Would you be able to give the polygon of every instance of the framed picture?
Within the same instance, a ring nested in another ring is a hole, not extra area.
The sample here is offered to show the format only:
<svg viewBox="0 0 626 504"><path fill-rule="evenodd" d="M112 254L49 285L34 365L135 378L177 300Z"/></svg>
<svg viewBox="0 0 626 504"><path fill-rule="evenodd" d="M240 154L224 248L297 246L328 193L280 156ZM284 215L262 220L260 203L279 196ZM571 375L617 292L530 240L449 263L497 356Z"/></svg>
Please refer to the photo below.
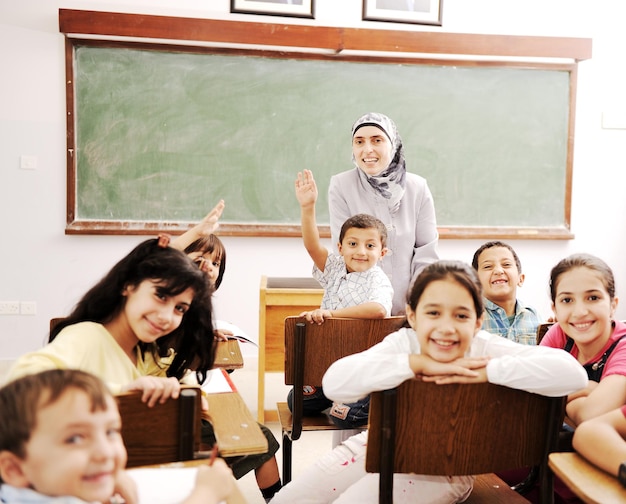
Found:
<svg viewBox="0 0 626 504"><path fill-rule="evenodd" d="M443 0L363 0L363 20L396 22L433 25L442 26L442 6Z"/></svg>
<svg viewBox="0 0 626 504"><path fill-rule="evenodd" d="M310 18L314 18L314 4L315 0L231 0L231 4L230 13L241 13L271 15Z"/></svg>

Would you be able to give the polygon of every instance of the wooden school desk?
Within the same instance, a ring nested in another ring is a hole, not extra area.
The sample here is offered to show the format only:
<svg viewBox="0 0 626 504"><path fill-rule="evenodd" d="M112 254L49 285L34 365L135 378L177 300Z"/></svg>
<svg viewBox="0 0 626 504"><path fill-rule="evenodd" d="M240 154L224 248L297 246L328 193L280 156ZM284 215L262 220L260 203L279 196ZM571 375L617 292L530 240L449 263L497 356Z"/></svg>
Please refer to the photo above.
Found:
<svg viewBox="0 0 626 504"><path fill-rule="evenodd" d="M206 395L209 405L209 412L203 412L202 416L212 422L213 427L221 455L224 457L265 453L268 449L267 441L256 421L248 408L239 393L231 392L211 394Z"/></svg>
<svg viewBox="0 0 626 504"><path fill-rule="evenodd" d="M211 373L210 383L205 382L201 388L205 391L208 404L208 411L202 411L202 418L211 422L219 448L220 456L224 457L265 453L268 448L267 440L247 406L226 372L220 369L213 369Z"/></svg>
<svg viewBox="0 0 626 504"><path fill-rule="evenodd" d="M262 276L260 286L259 321L259 351L258 374L258 422L278 421L278 415L274 404L271 410L265 410L265 376L266 372L284 373L284 319L288 316L298 315L302 312L312 310L320 307L324 291L316 280L311 277L303 278L287 278Z"/></svg>
<svg viewBox="0 0 626 504"><path fill-rule="evenodd" d="M549 458L549 467L581 500L588 504L622 504L626 502L626 491L617 478L596 467L574 452L550 453Z"/></svg>
<svg viewBox="0 0 626 504"><path fill-rule="evenodd" d="M216 356L214 364L214 368L223 368L229 370L243 368L243 359L239 343L239 341L235 339L228 339L230 340L217 342L216 349Z"/></svg>

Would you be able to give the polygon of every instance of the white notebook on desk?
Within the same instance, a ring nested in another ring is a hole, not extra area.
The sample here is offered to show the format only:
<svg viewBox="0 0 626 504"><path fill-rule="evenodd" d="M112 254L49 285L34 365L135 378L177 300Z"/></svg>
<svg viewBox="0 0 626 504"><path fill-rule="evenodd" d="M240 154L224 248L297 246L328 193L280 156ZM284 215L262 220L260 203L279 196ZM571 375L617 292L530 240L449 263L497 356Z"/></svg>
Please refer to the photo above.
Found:
<svg viewBox="0 0 626 504"><path fill-rule="evenodd" d="M195 467L186 467L176 468L169 467L167 468L141 468L129 469L128 473L133 479L137 485L139 497L139 504L180 504L191 492L194 486L197 470Z"/></svg>
<svg viewBox="0 0 626 504"><path fill-rule="evenodd" d="M220 368L214 368L208 372L205 380L201 386L202 390L208 394L230 392L236 391L236 388L228 376L228 373L224 370Z"/></svg>

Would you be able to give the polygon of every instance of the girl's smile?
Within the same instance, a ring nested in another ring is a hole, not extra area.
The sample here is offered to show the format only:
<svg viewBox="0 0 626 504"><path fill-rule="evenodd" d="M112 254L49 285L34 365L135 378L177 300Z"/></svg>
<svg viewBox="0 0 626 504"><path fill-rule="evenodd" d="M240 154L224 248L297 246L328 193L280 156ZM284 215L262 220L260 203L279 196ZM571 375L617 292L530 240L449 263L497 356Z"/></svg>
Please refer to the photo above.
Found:
<svg viewBox="0 0 626 504"><path fill-rule="evenodd" d="M450 341L442 340L434 338L431 338L432 341L438 345L444 347L450 347L454 345L456 345L459 343L456 341Z"/></svg>
<svg viewBox="0 0 626 504"><path fill-rule="evenodd" d="M145 317L146 322L147 321L149 329L152 332L156 335L161 335L161 333L167 332L170 324L167 322L162 323L156 322L152 322L149 317Z"/></svg>

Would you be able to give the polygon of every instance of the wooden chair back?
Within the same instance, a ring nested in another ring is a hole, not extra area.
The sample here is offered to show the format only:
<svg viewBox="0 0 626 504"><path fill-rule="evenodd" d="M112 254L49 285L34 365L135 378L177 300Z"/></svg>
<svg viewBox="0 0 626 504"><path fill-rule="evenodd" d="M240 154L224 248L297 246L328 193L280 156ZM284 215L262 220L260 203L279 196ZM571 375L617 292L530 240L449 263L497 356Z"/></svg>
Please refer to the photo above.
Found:
<svg viewBox="0 0 626 504"><path fill-rule="evenodd" d="M296 385L296 380L302 380L303 384L317 386L321 385L323 375L331 364L342 357L363 351L381 341L384 337L402 327L406 319L402 316L395 316L382 319L358 319L330 318L320 325L308 323L300 317L286 317L285 322L285 385Z"/></svg>
<svg viewBox="0 0 626 504"><path fill-rule="evenodd" d="M56 325L64 320L64 317L56 317L50 319L49 328L50 332L51 331L56 327Z"/></svg>
<svg viewBox="0 0 626 504"><path fill-rule="evenodd" d="M380 473L380 502L392 503L393 473L413 473L427 475L475 475L537 465L539 469L541 503L553 502L553 479L548 467L548 454L556 448L563 417L565 397L553 398L487 383L466 385L438 385L417 380L408 380L395 389L371 394L366 471Z"/></svg>
<svg viewBox="0 0 626 504"><path fill-rule="evenodd" d="M135 391L116 396L122 420L122 436L128 452L128 467L167 463L194 459L196 453L200 446L201 410L201 402L200 388L196 386L184 386L178 399L170 399L162 404L158 403L150 408L141 401L141 392Z"/></svg>
<svg viewBox="0 0 626 504"><path fill-rule="evenodd" d="M555 322L551 322L547 323L541 323L537 328L536 340L536 344L539 345L539 344L547 332L554 323Z"/></svg>
<svg viewBox="0 0 626 504"><path fill-rule="evenodd" d="M345 356L362 351L381 341L384 337L400 328L405 323L405 317L398 316L381 319L353 319L331 318L320 325L308 323L297 315L285 318L285 384L294 386L293 403L293 411L289 410L286 403L280 401L277 405L283 436L283 481L287 484L291 479L291 442L300 438L302 431L323 430L339 430L325 414L311 417L303 417L303 385L320 386L325 372L332 363Z"/></svg>

